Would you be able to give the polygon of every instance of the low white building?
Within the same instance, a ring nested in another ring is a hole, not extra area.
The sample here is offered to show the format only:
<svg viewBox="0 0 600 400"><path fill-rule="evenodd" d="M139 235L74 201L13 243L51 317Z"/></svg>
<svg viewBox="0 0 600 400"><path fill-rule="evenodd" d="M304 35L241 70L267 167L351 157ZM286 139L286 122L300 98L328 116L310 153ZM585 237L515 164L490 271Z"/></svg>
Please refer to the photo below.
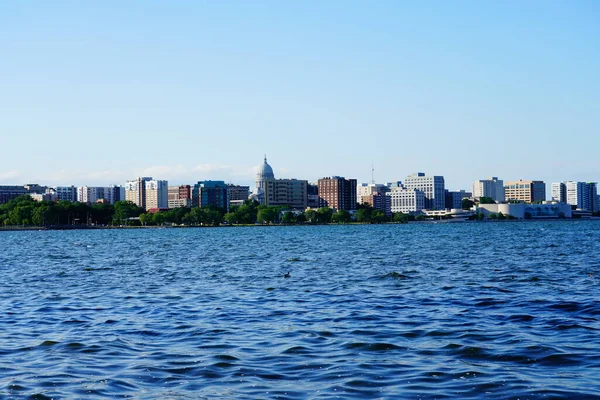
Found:
<svg viewBox="0 0 600 400"><path fill-rule="evenodd" d="M422 212L428 217L449 217L457 221L467 221L470 217L474 215L474 211L470 210L464 210L461 208L451 208L453 209L439 210L423 210Z"/></svg>
<svg viewBox="0 0 600 400"><path fill-rule="evenodd" d="M390 197L390 211L393 213L401 212L405 214L425 209L425 197L424 192L416 189L396 188L385 195Z"/></svg>
<svg viewBox="0 0 600 400"><path fill-rule="evenodd" d="M545 202L540 204L512 203L490 204L479 204L477 207L477 212L484 214L487 218L491 213L496 214L501 213L505 215L509 215L519 219L530 218L572 218L572 208L569 204L553 202Z"/></svg>

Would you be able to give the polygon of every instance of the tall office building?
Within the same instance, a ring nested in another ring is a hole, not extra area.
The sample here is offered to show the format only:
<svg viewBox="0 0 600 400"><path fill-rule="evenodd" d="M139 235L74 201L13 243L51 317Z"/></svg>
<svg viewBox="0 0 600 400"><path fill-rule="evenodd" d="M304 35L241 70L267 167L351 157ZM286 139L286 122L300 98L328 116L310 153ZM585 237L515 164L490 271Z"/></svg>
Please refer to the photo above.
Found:
<svg viewBox="0 0 600 400"><path fill-rule="evenodd" d="M564 182L553 182L551 185L551 195L552 201L554 201L566 203L567 201L566 186Z"/></svg>
<svg viewBox="0 0 600 400"><path fill-rule="evenodd" d="M105 187L105 200L109 202L110 204L114 204L119 201L124 201L125 199L125 189L123 186L119 185L110 185L112 186Z"/></svg>
<svg viewBox="0 0 600 400"><path fill-rule="evenodd" d="M170 209L182 207L191 207L191 185L181 185L179 186L168 186L168 208Z"/></svg>
<svg viewBox="0 0 600 400"><path fill-rule="evenodd" d="M248 199L250 194L250 190L249 186L245 186L229 184L227 185L229 201L230 205L241 205L245 203Z"/></svg>
<svg viewBox="0 0 600 400"><path fill-rule="evenodd" d="M586 182L586 193L584 201L584 205L587 206L588 211L596 212L600 211L600 204L598 201L597 182Z"/></svg>
<svg viewBox="0 0 600 400"><path fill-rule="evenodd" d="M63 201L76 202L78 198L78 188L74 186L69 186L63 187L59 186L55 188L55 191L56 197L58 201Z"/></svg>
<svg viewBox="0 0 600 400"><path fill-rule="evenodd" d="M475 181L473 185L473 190L472 195L475 199L479 199L482 197L488 197L492 199L497 202L503 202L505 199L505 191L503 181L498 179L498 177L492 177L487 179Z"/></svg>
<svg viewBox="0 0 600 400"><path fill-rule="evenodd" d="M566 202L568 204L576 206L578 209L595 212L594 211L599 211L600 205L597 200L597 183L593 182L584 182L569 181L565 182L558 182L552 183L552 194L553 200L559 196L559 193L562 196L560 201Z"/></svg>
<svg viewBox="0 0 600 400"><path fill-rule="evenodd" d="M103 187L87 186L77 187L77 201L83 203L92 204L96 203L100 200L101 201L105 199L105 188Z"/></svg>
<svg viewBox="0 0 600 400"><path fill-rule="evenodd" d="M407 176L407 177L404 181L404 187L409 190L416 189L423 192L425 197L425 209L441 210L445 209L445 184L443 176L428 176L421 172Z"/></svg>
<svg viewBox="0 0 600 400"><path fill-rule="evenodd" d="M531 180L527 181L519 180L520 181L508 182L504 185L505 191L505 201L521 201L527 203L532 203L545 201L546 191L545 183L542 181L537 181Z"/></svg>
<svg viewBox="0 0 600 400"><path fill-rule="evenodd" d="M164 180L150 180L144 182L145 186L145 210L158 209L168 209L168 181Z"/></svg>
<svg viewBox="0 0 600 400"><path fill-rule="evenodd" d="M307 187L308 183L306 180L286 179L265 179L263 187L265 205L270 206L288 206L294 209L303 210L307 208Z"/></svg>
<svg viewBox="0 0 600 400"><path fill-rule="evenodd" d="M319 203L320 207L329 207L338 210L356 210L357 198L356 192L357 188L357 179L345 179L344 177L334 176L332 177L326 177L318 180Z"/></svg>
<svg viewBox="0 0 600 400"><path fill-rule="evenodd" d="M228 188L224 181L213 181L209 180L205 181L200 181L192 187L192 207L201 207L212 206L221 208L227 211L229 210Z"/></svg>
<svg viewBox="0 0 600 400"><path fill-rule="evenodd" d="M319 199L318 184L314 183L309 183L307 186L307 207L314 208L318 208L319 206Z"/></svg>
<svg viewBox="0 0 600 400"><path fill-rule="evenodd" d="M145 182L153 180L151 177L139 177L135 180L127 181L125 185L125 200L130 201L143 208L146 209L146 191Z"/></svg>

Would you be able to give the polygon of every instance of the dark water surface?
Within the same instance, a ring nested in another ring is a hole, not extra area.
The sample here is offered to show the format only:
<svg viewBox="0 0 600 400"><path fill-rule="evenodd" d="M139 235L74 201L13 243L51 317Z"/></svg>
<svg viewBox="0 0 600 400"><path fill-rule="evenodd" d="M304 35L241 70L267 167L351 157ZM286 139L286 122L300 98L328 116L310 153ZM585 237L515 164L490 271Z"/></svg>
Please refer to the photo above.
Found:
<svg viewBox="0 0 600 400"><path fill-rule="evenodd" d="M600 398L600 221L550 221L546 222L388 225L384 226L341 226L14 232L0 232L0 398L85 399L121 397L175 399L220 398L234 399L281 398L498 398Z"/></svg>

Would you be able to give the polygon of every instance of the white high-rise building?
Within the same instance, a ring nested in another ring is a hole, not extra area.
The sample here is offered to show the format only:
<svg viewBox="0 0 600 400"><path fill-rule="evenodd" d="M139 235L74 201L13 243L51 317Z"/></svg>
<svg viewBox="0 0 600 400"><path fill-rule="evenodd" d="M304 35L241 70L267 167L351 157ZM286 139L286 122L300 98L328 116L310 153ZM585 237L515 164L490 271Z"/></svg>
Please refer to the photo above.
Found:
<svg viewBox="0 0 600 400"><path fill-rule="evenodd" d="M139 177L135 180L127 181L124 187L125 191L125 200L130 201L143 208L146 209L145 182L153 180L151 177Z"/></svg>
<svg viewBox="0 0 600 400"><path fill-rule="evenodd" d="M145 182L145 195L146 199L145 204L145 210L156 209L168 209L168 181L164 180L150 180Z"/></svg>
<svg viewBox="0 0 600 400"><path fill-rule="evenodd" d="M423 192L425 197L425 209L441 210L445 209L445 185L443 176L426 176L424 173L420 172L408 176L404 181L404 187L410 190L415 189Z"/></svg>
<svg viewBox="0 0 600 400"><path fill-rule="evenodd" d="M597 201L597 184L594 182L581 182L569 181L562 183L565 187L566 199L566 204L575 205L578 209L590 211L594 212L599 210L600 206Z"/></svg>
<svg viewBox="0 0 600 400"><path fill-rule="evenodd" d="M487 197L491 198L495 201L499 202L503 202L505 199L505 191L503 183L503 180L500 180L496 177L492 177L487 179L475 181L473 187L472 196L476 199L483 197Z"/></svg>
<svg viewBox="0 0 600 400"><path fill-rule="evenodd" d="M584 182L565 181L566 193L566 200L567 204L576 205L578 208L583 209L586 186Z"/></svg>
<svg viewBox="0 0 600 400"><path fill-rule="evenodd" d="M399 212L408 213L418 211L425 209L425 196L423 191L398 187L384 194L390 198L390 212L395 213Z"/></svg>
<svg viewBox="0 0 600 400"><path fill-rule="evenodd" d="M84 186L82 187L78 187L77 192L77 201L84 203L92 204L104 199L105 187L100 187Z"/></svg>
<svg viewBox="0 0 600 400"><path fill-rule="evenodd" d="M124 200L125 196L124 187L114 185L113 186L103 187L97 187L85 186L77 188L77 201L92 204L100 201L113 204L117 201ZM57 197L59 192L57 187Z"/></svg>
<svg viewBox="0 0 600 400"><path fill-rule="evenodd" d="M565 203L567 202L566 187L565 183L561 182L553 182L551 185L551 195L552 201L562 202Z"/></svg>

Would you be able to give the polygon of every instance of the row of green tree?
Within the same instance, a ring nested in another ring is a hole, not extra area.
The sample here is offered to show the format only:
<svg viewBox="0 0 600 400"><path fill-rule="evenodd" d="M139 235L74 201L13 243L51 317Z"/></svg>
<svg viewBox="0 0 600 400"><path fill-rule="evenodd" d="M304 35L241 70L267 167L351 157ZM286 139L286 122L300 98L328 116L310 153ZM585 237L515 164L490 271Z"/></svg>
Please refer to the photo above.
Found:
<svg viewBox="0 0 600 400"><path fill-rule="evenodd" d="M78 225L128 225L191 225L218 226L224 222L231 225L276 224L311 224L348 223L352 221L352 215L346 210L334 211L327 207L298 212L289 211L289 207L259 205L256 201L249 200L242 205L232 207L229 212L216 207L180 208L150 213L128 201L118 201L114 205L103 203L89 205L85 203L64 201L52 202L46 201L36 202L27 194L0 205L0 226L55 226ZM405 223L416 218L411 215L398 213L388 216L381 211L367 205L361 205L355 215L355 221L361 223L377 223L392 222Z"/></svg>
<svg viewBox="0 0 600 400"><path fill-rule="evenodd" d="M165 223L193 225L218 225L221 221L231 225L277 224L313 224L348 223L352 221L352 215L346 210L334 211L327 207L307 210L303 212L290 210L288 206L264 206L254 201L250 200L239 206L233 206L226 214L222 209L214 208L198 208L188 209L184 208L145 214L140 215L140 222L144 225L161 225ZM397 213L391 216L387 216L381 211L367 205L361 205L357 211L355 217L356 222L365 223L374 223L395 222L404 223L415 219L414 216L401 213Z"/></svg>
<svg viewBox="0 0 600 400"><path fill-rule="evenodd" d="M125 224L129 223L131 217L137 217L145 211L133 203L124 201L117 202L113 205L102 203L90 205L84 203L64 201L53 202L49 201L36 202L28 195L22 195L0 206L0 226L35 226L96 224L94 225Z"/></svg>

